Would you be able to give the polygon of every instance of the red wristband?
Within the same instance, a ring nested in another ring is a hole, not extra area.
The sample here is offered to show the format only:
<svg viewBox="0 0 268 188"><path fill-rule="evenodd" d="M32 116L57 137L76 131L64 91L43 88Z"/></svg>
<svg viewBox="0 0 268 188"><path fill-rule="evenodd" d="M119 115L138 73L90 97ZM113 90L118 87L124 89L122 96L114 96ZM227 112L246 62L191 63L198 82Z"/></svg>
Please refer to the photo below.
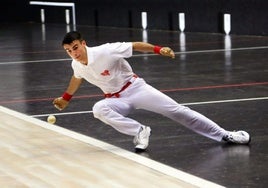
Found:
<svg viewBox="0 0 268 188"><path fill-rule="evenodd" d="M154 53L159 54L160 54L160 51L162 47L160 46L156 46L158 45L154 46Z"/></svg>
<svg viewBox="0 0 268 188"><path fill-rule="evenodd" d="M62 96L63 99L67 101L70 101L73 95L71 95L66 92L64 92L64 94Z"/></svg>

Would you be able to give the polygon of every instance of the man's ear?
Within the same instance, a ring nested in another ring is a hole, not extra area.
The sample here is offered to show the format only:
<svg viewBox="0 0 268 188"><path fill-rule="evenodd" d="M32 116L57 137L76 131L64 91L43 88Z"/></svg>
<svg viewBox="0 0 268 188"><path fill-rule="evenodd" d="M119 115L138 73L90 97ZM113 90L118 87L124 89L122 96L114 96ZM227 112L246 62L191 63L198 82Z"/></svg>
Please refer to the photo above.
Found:
<svg viewBox="0 0 268 188"><path fill-rule="evenodd" d="M84 40L82 40L81 43L83 46L86 46L86 41Z"/></svg>

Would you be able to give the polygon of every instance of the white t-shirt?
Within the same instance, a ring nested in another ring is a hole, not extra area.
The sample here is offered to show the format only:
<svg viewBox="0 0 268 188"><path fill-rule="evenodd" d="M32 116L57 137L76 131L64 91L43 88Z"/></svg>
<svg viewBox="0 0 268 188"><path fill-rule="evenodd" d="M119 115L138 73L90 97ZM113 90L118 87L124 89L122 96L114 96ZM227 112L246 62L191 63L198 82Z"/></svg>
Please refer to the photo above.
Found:
<svg viewBox="0 0 268 188"><path fill-rule="evenodd" d="M88 60L88 64L84 65L79 62L75 60L72 61L72 66L74 73L75 78L82 78L95 85L101 89L105 93L113 93L117 92L131 79L134 74L131 67L128 62L124 58L131 57L133 53L132 44L131 42L117 42L115 43L108 43L98 46L94 47L90 47L86 46L87 56Z"/></svg>

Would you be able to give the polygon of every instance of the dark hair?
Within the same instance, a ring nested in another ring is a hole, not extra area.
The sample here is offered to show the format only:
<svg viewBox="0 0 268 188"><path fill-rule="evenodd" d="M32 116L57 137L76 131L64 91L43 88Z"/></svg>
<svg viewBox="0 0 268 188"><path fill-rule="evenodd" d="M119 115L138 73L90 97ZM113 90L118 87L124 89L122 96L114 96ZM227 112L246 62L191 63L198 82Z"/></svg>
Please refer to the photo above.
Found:
<svg viewBox="0 0 268 188"><path fill-rule="evenodd" d="M82 36L79 32L75 31L73 31L66 33L66 34L63 39L62 41L62 45L66 44L70 44L75 40L83 41L84 40Z"/></svg>

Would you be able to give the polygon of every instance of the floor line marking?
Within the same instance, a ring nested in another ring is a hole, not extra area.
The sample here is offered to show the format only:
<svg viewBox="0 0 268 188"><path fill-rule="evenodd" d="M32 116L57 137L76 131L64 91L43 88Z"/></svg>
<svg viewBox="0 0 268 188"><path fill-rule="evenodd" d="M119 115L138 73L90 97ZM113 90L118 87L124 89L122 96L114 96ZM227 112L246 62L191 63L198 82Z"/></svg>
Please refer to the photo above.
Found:
<svg viewBox="0 0 268 188"><path fill-rule="evenodd" d="M238 87L249 86L263 85L267 85L268 83L268 82L255 82L251 83L247 83L233 84L218 85L204 86L193 87L183 88L167 89L161 89L162 92L166 92L181 91L199 90L205 89L209 89L224 88Z"/></svg>
<svg viewBox="0 0 268 188"><path fill-rule="evenodd" d="M35 60L25 61L21 61L5 62L0 62L0 65L6 65L17 64L21 64L34 63L38 63L49 62L62 61L66 61L71 60L69 61L73 60L70 58L66 58L64 59L55 59L39 60Z"/></svg>
<svg viewBox="0 0 268 188"><path fill-rule="evenodd" d="M179 52L175 52L175 54L185 54L200 53L216 52L220 52L235 51L251 50L266 49L268 49L268 46L260 46L258 47L249 47L239 48L223 49L206 50L201 50L191 51Z"/></svg>
<svg viewBox="0 0 268 188"><path fill-rule="evenodd" d="M223 100L211 101L198 102L184 103L180 103L181 105L190 106L194 105L211 104L224 103L237 102L252 101L263 100L267 100L268 98L268 97L258 97L256 98L252 98L236 99ZM93 111L78 111L74 112L71 112L55 113L52 115L58 116L69 115L82 114L89 113L93 113ZM37 115L31 115L31 117L36 117L34 118L42 117L46 117L52 114L39 114Z"/></svg>
<svg viewBox="0 0 268 188"><path fill-rule="evenodd" d="M175 52L175 54L190 54L201 53L218 52L236 51L251 50L268 49L268 46L261 46L257 47L250 47L238 48L222 49L206 50L201 50L187 51ZM148 56L154 56L158 54L153 54L149 53L151 54L143 54L133 55L133 57Z"/></svg>
<svg viewBox="0 0 268 188"><path fill-rule="evenodd" d="M75 112L69 112L55 113L44 114L32 115L29 116L36 118L41 117L45 117L51 115L59 116L70 115L82 114L89 113L93 113L93 111L77 111Z"/></svg>
<svg viewBox="0 0 268 188"><path fill-rule="evenodd" d="M251 83L247 83L233 84L208 86L203 86L187 88L183 88L167 89L160 89L161 92L167 92L186 91L196 90L211 89L222 88L241 87L249 86L264 85L268 85L268 82L255 82ZM20 99L12 100L0 101L0 104L9 104L16 103L31 102L50 101L54 100L54 98L36 98L34 99ZM103 97L103 94L93 94L91 95L87 95L75 96L72 98L77 99L88 98L99 97Z"/></svg>
<svg viewBox="0 0 268 188"><path fill-rule="evenodd" d="M186 103L182 103L182 105L189 105L187 106L195 105L210 104L224 103L237 102L252 101L263 100L267 100L268 98L268 97L259 97L255 98L251 98L237 99L222 100L212 101L196 102Z"/></svg>
<svg viewBox="0 0 268 188"><path fill-rule="evenodd" d="M218 52L235 51L251 50L268 49L268 46L259 46L257 47L249 47L239 48L223 49L205 50L199 50L189 51L179 52L175 52L175 54L190 54L201 53ZM40 60L22 61L0 62L0 65L19 64L28 63L37 63L46 62L61 61L65 61L70 60L71 62L71 58L66 58L64 59L54 59ZM144 53L146 54L134 54L133 57L138 57L151 56L155 56L158 54L148 53L150 54Z"/></svg>
<svg viewBox="0 0 268 188"><path fill-rule="evenodd" d="M67 129L56 125L52 125L44 121L37 119L7 108L0 106L0 111L15 117L44 128L58 133L80 141L94 146L122 157L127 159L133 161L164 174L179 180L179 181L183 181L191 185L202 188L223 188L223 186L185 172L164 164L142 156L132 152L123 149L105 142L99 140Z"/></svg>

